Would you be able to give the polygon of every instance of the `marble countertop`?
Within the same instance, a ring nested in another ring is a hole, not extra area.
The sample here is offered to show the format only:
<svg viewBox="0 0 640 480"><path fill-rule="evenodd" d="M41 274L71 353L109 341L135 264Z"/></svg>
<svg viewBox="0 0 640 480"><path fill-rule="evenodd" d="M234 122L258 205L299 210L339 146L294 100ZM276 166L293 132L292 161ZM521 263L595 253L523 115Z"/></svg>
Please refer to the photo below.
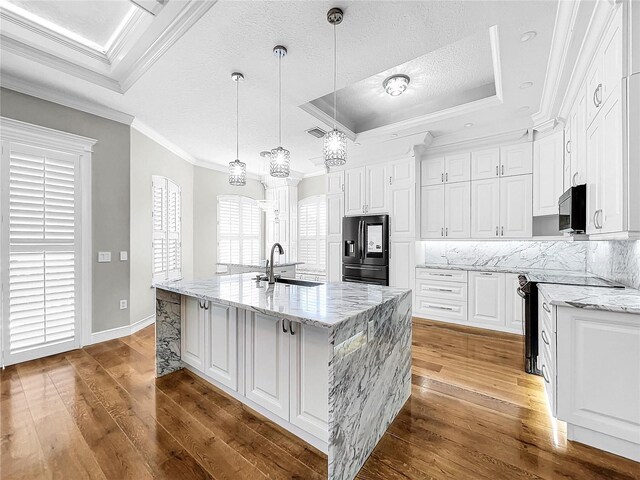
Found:
<svg viewBox="0 0 640 480"><path fill-rule="evenodd" d="M264 263L258 264L252 264L230 263L218 262L217 265L233 267L240 267L251 268L262 269L266 268ZM284 262L282 263L275 263L273 267L282 267L298 265L303 265L305 262Z"/></svg>
<svg viewBox="0 0 640 480"><path fill-rule="evenodd" d="M331 327L358 315L374 309L379 305L403 295L411 290L373 285L341 282L327 283L312 287L307 287L277 283L271 286L265 281L257 282L253 273L232 275L223 275L197 280L181 280L157 283L155 287L168 291L271 315L275 315L304 323L325 327Z"/></svg>
<svg viewBox="0 0 640 480"><path fill-rule="evenodd" d="M417 264L416 268L438 269L453 270L482 271L489 272L508 273L525 274L535 276L535 281L544 281L537 279L542 278L546 275L554 275L563 274L569 276L596 277L596 276L588 273L559 270L543 269L539 269L524 267L491 266L485 265L468 265L446 264Z"/></svg>
<svg viewBox="0 0 640 480"><path fill-rule="evenodd" d="M546 284L540 284L537 289L554 305L590 309L603 310L616 312L640 314L640 290L629 288L622 289L618 288L580 286L570 285Z"/></svg>

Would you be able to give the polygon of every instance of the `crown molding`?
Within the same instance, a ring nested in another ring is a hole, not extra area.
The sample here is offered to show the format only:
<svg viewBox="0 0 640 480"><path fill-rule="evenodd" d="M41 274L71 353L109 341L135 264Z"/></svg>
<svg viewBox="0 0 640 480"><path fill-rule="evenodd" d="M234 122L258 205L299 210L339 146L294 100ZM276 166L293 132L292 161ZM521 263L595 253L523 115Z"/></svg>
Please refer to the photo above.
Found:
<svg viewBox="0 0 640 480"><path fill-rule="evenodd" d="M530 142L527 128L521 128L513 130L507 131L461 140L456 138L455 135L448 135L436 137L431 145L421 149L421 155L426 156L437 155L454 151L467 150L471 150L475 148L501 144L502 145Z"/></svg>
<svg viewBox="0 0 640 480"><path fill-rule="evenodd" d="M498 29L498 25L494 25L489 28L489 35L492 57L492 61L496 94L496 96L502 103L503 99L502 76Z"/></svg>
<svg viewBox="0 0 640 480"><path fill-rule="evenodd" d="M75 97L71 95L57 91L45 86L35 84L25 80L16 77L10 74L2 73L0 76L0 86L24 94L38 98L81 111L124 124L131 125L134 119L132 115L83 99Z"/></svg>
<svg viewBox="0 0 640 480"><path fill-rule="evenodd" d="M90 138L62 131L40 126L5 117L0 117L0 126L3 140L12 140L17 142L34 141L40 146L56 149L68 152L73 152L81 154L85 152L92 152L97 140Z"/></svg>

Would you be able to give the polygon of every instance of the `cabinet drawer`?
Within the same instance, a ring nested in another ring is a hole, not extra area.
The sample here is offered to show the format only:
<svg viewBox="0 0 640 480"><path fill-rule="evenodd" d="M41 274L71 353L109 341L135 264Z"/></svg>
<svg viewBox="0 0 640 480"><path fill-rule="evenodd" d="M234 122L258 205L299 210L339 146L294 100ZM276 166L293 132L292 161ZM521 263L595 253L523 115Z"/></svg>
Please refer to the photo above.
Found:
<svg viewBox="0 0 640 480"><path fill-rule="evenodd" d="M447 299L467 302L467 284L460 282L452 282L427 279L416 279L416 295L433 297L434 298Z"/></svg>
<svg viewBox="0 0 640 480"><path fill-rule="evenodd" d="M467 271L461 270L433 269L435 268L416 268L416 279L431 279L452 282L467 282Z"/></svg>
<svg viewBox="0 0 640 480"><path fill-rule="evenodd" d="M437 298L430 296L416 296L416 311L425 318L437 320L450 320L460 322L467 322L467 301L462 301L448 300Z"/></svg>
<svg viewBox="0 0 640 480"><path fill-rule="evenodd" d="M556 324L555 308L539 291L538 296L538 316L539 326L546 324L549 331L554 333L557 331Z"/></svg>

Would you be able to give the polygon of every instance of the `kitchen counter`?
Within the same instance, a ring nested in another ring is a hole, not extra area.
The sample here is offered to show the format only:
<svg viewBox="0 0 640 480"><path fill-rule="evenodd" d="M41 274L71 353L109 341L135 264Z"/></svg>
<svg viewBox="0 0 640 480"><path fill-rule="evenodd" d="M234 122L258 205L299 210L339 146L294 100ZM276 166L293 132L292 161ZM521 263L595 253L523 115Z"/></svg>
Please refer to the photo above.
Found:
<svg viewBox="0 0 640 480"><path fill-rule="evenodd" d="M411 290L364 284L339 282L305 286L257 282L254 273L217 276L201 280L180 280L156 284L156 373L158 377L186 368L327 454L328 478L332 480L352 480L411 395L411 367L412 313Z"/></svg>
<svg viewBox="0 0 640 480"><path fill-rule="evenodd" d="M478 271L504 273L525 274L535 276L535 281L543 281L545 274L552 275L564 274L570 277L580 276L585 277L597 277L589 273L546 269L540 269L525 267L507 267L499 266L477 265L426 264L420 264L415 267L417 268L436 269L455 270Z"/></svg>
<svg viewBox="0 0 640 480"><path fill-rule="evenodd" d="M629 288L618 288L596 287L550 284L540 284L537 289L550 301L552 305L601 310L626 313L640 314L640 291Z"/></svg>
<svg viewBox="0 0 640 480"><path fill-rule="evenodd" d="M249 268L249 269L264 270L266 267L264 263L260 264L254 264L232 263L218 262L217 265L230 267ZM279 267L295 266L304 264L304 262L285 262L281 263L275 263L274 267L278 268Z"/></svg>

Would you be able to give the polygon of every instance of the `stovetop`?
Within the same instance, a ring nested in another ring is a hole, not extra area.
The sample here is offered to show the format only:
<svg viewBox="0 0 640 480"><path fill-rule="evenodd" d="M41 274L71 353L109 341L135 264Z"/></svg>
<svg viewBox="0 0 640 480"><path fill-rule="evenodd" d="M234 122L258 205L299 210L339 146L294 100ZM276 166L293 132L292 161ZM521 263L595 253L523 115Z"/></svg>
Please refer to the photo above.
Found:
<svg viewBox="0 0 640 480"><path fill-rule="evenodd" d="M599 287L626 288L623 285L615 282L590 275L570 274L559 272L547 272L529 272L520 276L521 282L522 283L523 278L527 281L533 283L543 283L554 284L573 285Z"/></svg>

